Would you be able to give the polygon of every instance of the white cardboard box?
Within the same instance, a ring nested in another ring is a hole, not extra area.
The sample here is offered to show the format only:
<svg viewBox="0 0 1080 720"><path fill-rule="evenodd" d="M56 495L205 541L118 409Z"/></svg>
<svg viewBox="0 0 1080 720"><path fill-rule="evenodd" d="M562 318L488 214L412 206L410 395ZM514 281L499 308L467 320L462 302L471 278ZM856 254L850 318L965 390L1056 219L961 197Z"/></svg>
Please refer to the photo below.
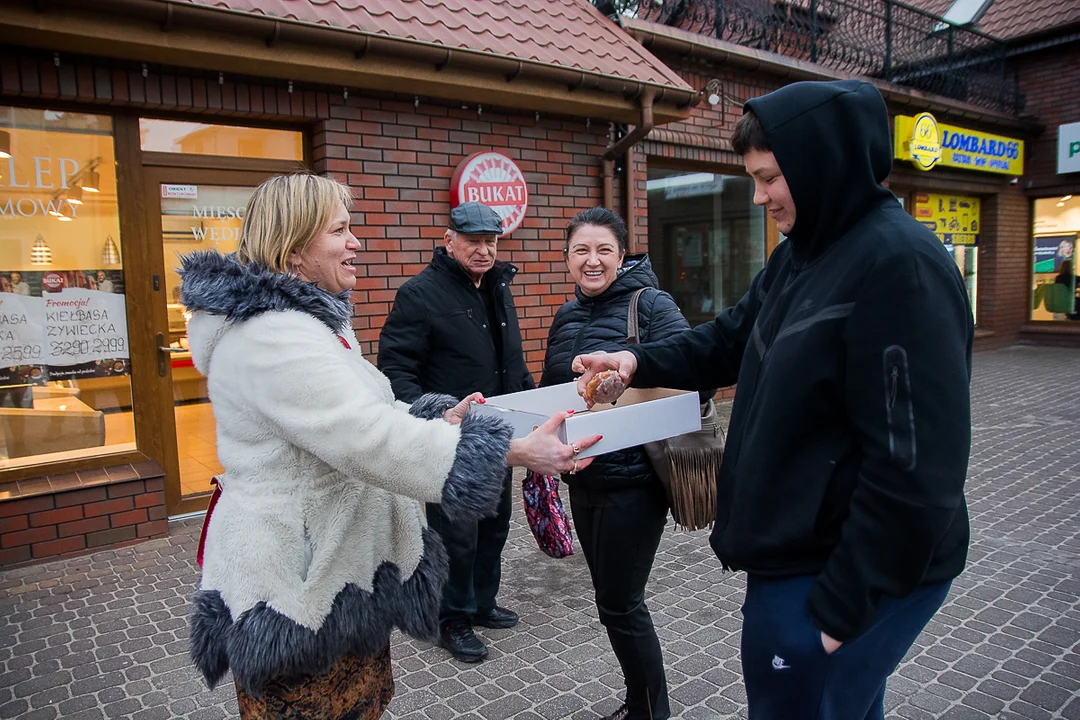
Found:
<svg viewBox="0 0 1080 720"><path fill-rule="evenodd" d="M577 456L584 458L700 430L700 407L698 393L667 389L628 389L614 405L597 405L590 411L577 392L575 382L487 398L485 404L473 404L473 411L501 418L513 426L514 438L522 438L559 411L574 410L575 414L567 419L560 429L559 438L568 444L602 434L603 439Z"/></svg>

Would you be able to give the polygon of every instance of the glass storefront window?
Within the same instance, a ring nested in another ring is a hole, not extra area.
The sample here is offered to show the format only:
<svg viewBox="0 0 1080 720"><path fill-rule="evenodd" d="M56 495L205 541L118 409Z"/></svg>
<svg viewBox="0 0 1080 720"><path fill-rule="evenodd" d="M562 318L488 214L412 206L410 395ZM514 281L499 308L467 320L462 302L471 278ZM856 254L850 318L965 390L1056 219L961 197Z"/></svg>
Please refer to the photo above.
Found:
<svg viewBox="0 0 1080 720"><path fill-rule="evenodd" d="M1074 322L1080 321L1080 284L1077 277L1077 242L1080 237L1080 197L1065 196L1035 200L1033 235L1033 271L1032 320Z"/></svg>
<svg viewBox="0 0 1080 720"><path fill-rule="evenodd" d="M977 284L978 248L973 246L953 245L946 243L945 248L953 257L963 276L973 314L973 321L977 324L978 320L977 311Z"/></svg>
<svg viewBox="0 0 1080 720"><path fill-rule="evenodd" d="M151 119L140 119L141 147L143 151L253 158L274 159L303 161L303 136L301 132L189 122Z"/></svg>
<svg viewBox="0 0 1080 720"><path fill-rule="evenodd" d="M936 234L955 261L964 279L974 319L977 324L977 293L978 247L981 235L981 200L977 197L921 193L914 195L914 217Z"/></svg>
<svg viewBox="0 0 1080 720"><path fill-rule="evenodd" d="M754 277L764 266L766 258L766 222L764 209L753 205L753 182L750 178L696 171L649 168L647 179L650 256L663 289L670 292L692 325L709 321L724 308L736 304L749 288Z"/></svg>
<svg viewBox="0 0 1080 720"><path fill-rule="evenodd" d="M161 183L160 187L162 235L164 264L163 273L168 300L168 344L176 350L170 354L182 496L211 492L211 479L224 471L217 456L216 430L205 379L194 366L189 350L186 324L191 315L181 303L180 257L194 251L210 249L225 255L236 250L247 204L255 187Z"/></svg>
<svg viewBox="0 0 1080 720"><path fill-rule="evenodd" d="M112 124L108 116L0 106L0 133L7 134L8 157L0 157L0 469L135 450L122 245L119 225Z"/></svg>

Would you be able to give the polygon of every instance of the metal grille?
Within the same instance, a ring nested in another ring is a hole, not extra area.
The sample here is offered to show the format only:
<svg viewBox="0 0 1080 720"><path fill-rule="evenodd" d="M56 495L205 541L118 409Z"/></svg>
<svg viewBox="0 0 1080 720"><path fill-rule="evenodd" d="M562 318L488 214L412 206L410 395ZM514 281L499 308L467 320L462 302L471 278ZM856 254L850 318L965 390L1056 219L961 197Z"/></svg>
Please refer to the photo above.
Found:
<svg viewBox="0 0 1080 720"><path fill-rule="evenodd" d="M894 0L614 0L594 0L599 7L618 13L856 74L880 79L995 110L1019 115L1024 103L1018 89L1015 71L1006 65L1006 43L983 33L947 23L942 18Z"/></svg>

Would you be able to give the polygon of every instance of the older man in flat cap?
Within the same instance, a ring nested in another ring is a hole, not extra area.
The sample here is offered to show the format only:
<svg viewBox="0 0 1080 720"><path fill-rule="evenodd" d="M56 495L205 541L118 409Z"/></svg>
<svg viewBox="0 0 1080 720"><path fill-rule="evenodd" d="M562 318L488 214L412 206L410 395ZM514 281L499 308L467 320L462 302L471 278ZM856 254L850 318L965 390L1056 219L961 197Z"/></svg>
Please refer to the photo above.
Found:
<svg viewBox="0 0 1080 720"><path fill-rule="evenodd" d="M489 397L536 387L526 366L515 307L509 285L518 268L496 260L498 237L504 230L497 211L474 201L453 207L442 247L437 247L429 266L399 287L393 307L380 334L378 366L391 381L396 397L408 403L432 391L462 397L478 391ZM511 476L509 469L498 515L475 522L450 522L438 504L427 505L428 524L441 535L449 557L449 573L440 611L440 644L462 662L479 662L489 654L487 648L474 632L473 627L508 628L517 624L518 615L495 604L501 575L501 554L508 535L512 507Z"/></svg>

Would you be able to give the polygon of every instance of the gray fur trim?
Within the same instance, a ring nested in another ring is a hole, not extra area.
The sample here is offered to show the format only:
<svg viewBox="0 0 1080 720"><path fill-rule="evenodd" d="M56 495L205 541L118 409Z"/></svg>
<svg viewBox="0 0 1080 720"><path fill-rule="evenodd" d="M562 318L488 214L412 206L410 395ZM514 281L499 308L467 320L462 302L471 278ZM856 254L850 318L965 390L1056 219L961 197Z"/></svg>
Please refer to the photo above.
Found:
<svg viewBox="0 0 1080 720"><path fill-rule="evenodd" d="M334 295L293 275L274 272L260 265L246 265L236 260L234 254L224 255L210 250L193 252L181 257L181 267L178 271L182 278L182 302L188 310L226 316L230 320L246 320L266 312L296 310L313 316L337 334L348 323L351 311L348 292Z"/></svg>
<svg viewBox="0 0 1080 720"><path fill-rule="evenodd" d="M232 622L231 614L218 592L200 592L196 593L193 599L194 608L189 622L190 646L190 655L196 667L203 675L212 689L228 669L228 658L223 640Z"/></svg>
<svg viewBox="0 0 1080 720"><path fill-rule="evenodd" d="M461 424L461 435L455 454L455 459L443 489L441 502L443 510L451 521L471 519L494 515L503 490L506 473L506 457L513 431L508 424L498 418L468 413Z"/></svg>
<svg viewBox="0 0 1080 720"><path fill-rule="evenodd" d="M235 622L217 590L198 591L194 597L194 610L190 620L191 658L212 689L230 668L243 690L256 697L261 696L263 685L271 678L323 674L347 652L362 657L374 655L389 643L391 631L395 625L411 636L429 641L436 637L442 590L448 570L446 553L438 534L425 528L423 532L423 555L415 571L405 583L401 583L399 567L385 561L375 573L370 594L350 583L340 591L329 614L317 631L304 627L262 603L245 612Z"/></svg>
<svg viewBox="0 0 1080 720"><path fill-rule="evenodd" d="M435 419L443 417L445 412L456 405L459 401L450 395L437 393L427 393L415 400L410 407L409 414L422 419Z"/></svg>

